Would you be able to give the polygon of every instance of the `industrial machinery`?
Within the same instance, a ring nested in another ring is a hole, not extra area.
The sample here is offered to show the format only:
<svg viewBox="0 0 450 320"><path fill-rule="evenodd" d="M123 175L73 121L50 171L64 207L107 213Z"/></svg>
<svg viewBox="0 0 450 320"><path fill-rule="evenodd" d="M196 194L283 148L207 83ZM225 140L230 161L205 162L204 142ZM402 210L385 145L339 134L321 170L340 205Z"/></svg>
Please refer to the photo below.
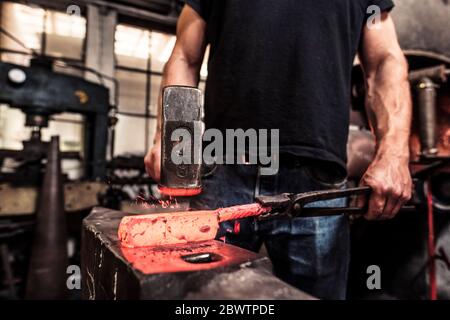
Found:
<svg viewBox="0 0 450 320"><path fill-rule="evenodd" d="M65 276L67 265L67 246L69 233L76 247L82 216L75 215L66 218L66 212L80 212L88 210L99 203L98 195L106 190L106 154L108 139L110 105L108 88L86 81L81 78L53 72L53 60L41 57L36 57L32 59L29 67L0 62L0 102L12 108L18 108L27 115L25 125L32 128L30 139L23 142L23 150L0 150L0 164L4 167L7 160L17 165L12 169L0 171L0 241L3 276L1 280L6 287L4 295L10 298L22 297L26 291L26 298L64 298ZM47 127L52 116L64 112L80 114L84 116L83 147L82 153L72 152L60 152L59 140L56 136L51 142L41 140L41 130ZM76 159L82 163L83 173L82 178L72 182L61 171L61 162L65 159ZM67 224L66 220L72 222L78 218L78 223ZM28 285L25 286L25 274L28 274Z"/></svg>
<svg viewBox="0 0 450 320"><path fill-rule="evenodd" d="M67 112L85 115L83 162L85 170L85 177L89 179L104 178L106 171L106 151L108 139L108 117L110 109L108 89L100 85L88 82L77 77L56 73L52 69L52 60L41 58L33 58L29 68L2 62L0 66L0 72L2 76L0 84L0 102L5 103L14 108L20 108L26 115L26 125L33 128L31 140L24 142L24 150L19 152L8 150L0 150L0 158L19 156L29 159L42 155L41 149L42 145L41 138L41 129L47 127L50 115ZM2 175L3 179L8 180L7 175ZM17 179L17 173L13 177Z"/></svg>

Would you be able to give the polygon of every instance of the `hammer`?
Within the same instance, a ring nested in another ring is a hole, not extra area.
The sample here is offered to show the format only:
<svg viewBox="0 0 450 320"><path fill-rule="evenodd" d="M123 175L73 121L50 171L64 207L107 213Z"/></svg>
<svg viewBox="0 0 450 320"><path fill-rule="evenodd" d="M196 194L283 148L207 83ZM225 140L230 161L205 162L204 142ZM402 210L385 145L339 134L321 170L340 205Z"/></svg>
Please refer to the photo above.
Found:
<svg viewBox="0 0 450 320"><path fill-rule="evenodd" d="M168 196L193 196L201 193L202 138L204 132L203 111L202 94L200 90L194 87L178 86L169 86L164 88L163 92L161 140L161 181L159 187L161 193Z"/></svg>

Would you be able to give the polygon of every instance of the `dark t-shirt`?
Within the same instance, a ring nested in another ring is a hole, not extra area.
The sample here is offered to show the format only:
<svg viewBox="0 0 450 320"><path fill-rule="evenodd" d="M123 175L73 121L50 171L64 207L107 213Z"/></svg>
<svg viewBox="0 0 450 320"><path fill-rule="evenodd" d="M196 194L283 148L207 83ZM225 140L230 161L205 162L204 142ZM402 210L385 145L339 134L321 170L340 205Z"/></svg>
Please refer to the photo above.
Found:
<svg viewBox="0 0 450 320"><path fill-rule="evenodd" d="M351 75L352 65L359 46L362 30L368 18L373 12L368 10L369 6L376 5L383 11L390 10L394 5L391 0L184 0L207 22L207 40L210 45L210 53L205 98L205 122L207 128L230 129L280 129L280 151L304 157L333 162L345 172L346 162L346 146L348 137Z"/></svg>

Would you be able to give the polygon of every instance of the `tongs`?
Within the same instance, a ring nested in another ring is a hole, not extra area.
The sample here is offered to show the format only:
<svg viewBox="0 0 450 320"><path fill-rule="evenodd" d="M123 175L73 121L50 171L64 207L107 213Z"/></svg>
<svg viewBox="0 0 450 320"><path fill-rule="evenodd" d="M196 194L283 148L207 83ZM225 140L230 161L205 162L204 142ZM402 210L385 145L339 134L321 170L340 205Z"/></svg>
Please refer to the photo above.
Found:
<svg viewBox="0 0 450 320"><path fill-rule="evenodd" d="M316 202L345 198L347 203L354 204L353 198L359 196L364 196L369 197L372 191L370 187L365 186L353 188L316 191L307 192L298 194L286 193L274 196L260 196L256 198L257 203L264 207L269 207L272 209L265 214L260 216L261 219L267 218L279 215L285 215L292 218L301 217L317 217L338 215L345 214L354 217L359 217L367 214L367 204L363 207L350 206L340 207L315 207L310 205ZM403 206L402 211L406 210L408 211L415 210L415 206Z"/></svg>

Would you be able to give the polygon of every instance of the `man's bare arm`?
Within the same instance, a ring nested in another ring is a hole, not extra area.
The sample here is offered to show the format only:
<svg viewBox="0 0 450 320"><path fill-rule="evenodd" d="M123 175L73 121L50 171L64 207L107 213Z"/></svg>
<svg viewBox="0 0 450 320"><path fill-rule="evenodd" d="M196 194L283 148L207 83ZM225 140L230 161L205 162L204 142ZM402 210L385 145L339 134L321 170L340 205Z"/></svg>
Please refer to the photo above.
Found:
<svg viewBox="0 0 450 320"><path fill-rule="evenodd" d="M369 203L368 219L391 218L397 214L401 207L411 196L412 184L409 169L409 141L412 111L412 107L408 77L408 68L406 60L398 43L394 24L388 13L383 13L380 22L375 26L364 28L360 56L366 79L366 109L371 127L376 137L377 149L374 160L362 179L361 184L371 186L373 190Z"/></svg>
<svg viewBox="0 0 450 320"><path fill-rule="evenodd" d="M162 79L158 105L157 126L157 130L154 139L154 146L148 153L144 159L147 171L151 177L157 181L160 179L160 164L161 144L160 146L161 124L162 90L165 86L174 85L197 86L199 81L199 75L204 56L206 45L205 35L206 23L190 6L185 5L181 13L177 26L177 39L171 56L165 66Z"/></svg>

